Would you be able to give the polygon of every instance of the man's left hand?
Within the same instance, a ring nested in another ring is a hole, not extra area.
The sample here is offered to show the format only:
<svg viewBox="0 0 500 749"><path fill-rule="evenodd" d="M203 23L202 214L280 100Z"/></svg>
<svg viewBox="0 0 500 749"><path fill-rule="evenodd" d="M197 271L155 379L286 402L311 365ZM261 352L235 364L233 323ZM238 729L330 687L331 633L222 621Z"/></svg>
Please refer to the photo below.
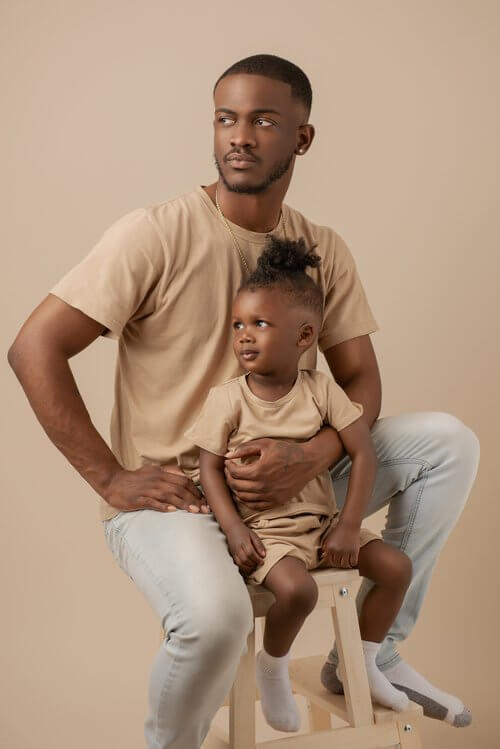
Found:
<svg viewBox="0 0 500 749"><path fill-rule="evenodd" d="M261 511L284 504L296 496L315 475L315 466L306 444L277 439L263 438L247 442L235 450L226 453L225 472L226 480L232 492L242 501L249 505L253 511ZM254 457L253 463L240 464L236 459Z"/></svg>

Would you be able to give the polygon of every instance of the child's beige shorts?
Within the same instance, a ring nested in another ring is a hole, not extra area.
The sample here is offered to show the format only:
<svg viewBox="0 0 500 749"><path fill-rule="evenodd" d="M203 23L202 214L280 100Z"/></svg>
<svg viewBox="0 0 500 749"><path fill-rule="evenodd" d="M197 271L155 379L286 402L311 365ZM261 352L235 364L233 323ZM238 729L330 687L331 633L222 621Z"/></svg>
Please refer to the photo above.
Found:
<svg viewBox="0 0 500 749"><path fill-rule="evenodd" d="M264 561L256 570L246 577L246 580L260 584L273 566L282 558L287 555L296 557L304 562L307 569L316 569L320 564L319 552L324 535L338 523L338 516L316 515L307 513L293 516L273 518L258 517L249 521L248 526L257 533L265 546L266 554ZM360 533L360 547L381 537L362 527Z"/></svg>

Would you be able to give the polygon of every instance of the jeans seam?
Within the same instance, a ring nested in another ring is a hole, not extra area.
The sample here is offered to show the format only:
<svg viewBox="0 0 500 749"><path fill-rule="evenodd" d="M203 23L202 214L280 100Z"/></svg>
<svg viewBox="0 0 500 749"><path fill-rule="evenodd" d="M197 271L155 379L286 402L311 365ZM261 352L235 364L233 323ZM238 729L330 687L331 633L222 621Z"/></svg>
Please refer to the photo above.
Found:
<svg viewBox="0 0 500 749"><path fill-rule="evenodd" d="M395 654L388 660L381 664L377 663L378 669L383 670L389 667L390 665L395 664L402 660L400 655L396 652L395 653Z"/></svg>
<svg viewBox="0 0 500 749"><path fill-rule="evenodd" d="M172 674L177 660L177 656L175 655L169 654L173 661L172 666L169 670L168 679L166 679L161 689L160 695L158 701L158 710L155 716L155 731L154 740L155 744L159 744L159 740L160 732L159 727L161 707L164 695L167 691L167 687L171 685L173 678ZM183 647L180 641L177 646L182 650ZM161 646L163 648L163 642Z"/></svg>
<svg viewBox="0 0 500 749"><path fill-rule="evenodd" d="M420 506L422 495L427 481L428 473L427 469L420 479L422 482L417 495L414 506L409 519L406 530L401 541L400 550L404 551L406 548L415 524L415 520Z"/></svg>
<svg viewBox="0 0 500 749"><path fill-rule="evenodd" d="M378 465L381 466L386 466L404 463L409 463L418 464L423 467L424 465L426 471L431 470L432 466L429 462L421 459L407 458L396 458L394 459L387 459L379 462ZM344 471L333 479L331 480L336 481L345 477L351 472L351 466L349 469ZM406 486L405 489L409 487Z"/></svg>

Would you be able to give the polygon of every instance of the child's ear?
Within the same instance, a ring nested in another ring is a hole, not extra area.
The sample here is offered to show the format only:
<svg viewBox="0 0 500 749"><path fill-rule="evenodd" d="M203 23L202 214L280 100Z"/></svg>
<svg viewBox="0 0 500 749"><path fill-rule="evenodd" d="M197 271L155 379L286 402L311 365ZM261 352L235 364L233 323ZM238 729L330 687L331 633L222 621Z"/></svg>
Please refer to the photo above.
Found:
<svg viewBox="0 0 500 749"><path fill-rule="evenodd" d="M300 326L299 333L297 342L297 346L305 351L305 350L311 346L314 341L316 334L315 327L310 323L304 323Z"/></svg>

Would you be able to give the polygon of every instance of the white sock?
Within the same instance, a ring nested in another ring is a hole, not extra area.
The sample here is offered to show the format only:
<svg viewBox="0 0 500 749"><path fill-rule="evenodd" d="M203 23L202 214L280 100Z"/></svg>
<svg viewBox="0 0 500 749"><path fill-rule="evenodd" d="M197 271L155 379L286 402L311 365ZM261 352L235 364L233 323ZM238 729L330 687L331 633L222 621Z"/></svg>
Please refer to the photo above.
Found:
<svg viewBox="0 0 500 749"><path fill-rule="evenodd" d="M382 643L366 641L361 640L362 645L370 692L373 699L381 705L396 711L403 711L409 708L409 699L405 693L395 688L386 677L378 668L375 661L376 657ZM336 675L340 678L338 670Z"/></svg>
<svg viewBox="0 0 500 749"><path fill-rule="evenodd" d="M458 727L468 725L471 721L470 712L457 697L442 691L431 684L408 664L401 659L395 666L386 669L383 673L391 683L404 688L410 699L423 705L425 710L436 713L433 717L438 717ZM441 710L442 714L436 714Z"/></svg>
<svg viewBox="0 0 500 749"><path fill-rule="evenodd" d="M256 655L256 680L260 695L263 713L267 723L277 730L288 732L298 731L300 727L300 715L293 695L289 677L288 667L289 653L281 657L275 657L269 654L263 649Z"/></svg>

